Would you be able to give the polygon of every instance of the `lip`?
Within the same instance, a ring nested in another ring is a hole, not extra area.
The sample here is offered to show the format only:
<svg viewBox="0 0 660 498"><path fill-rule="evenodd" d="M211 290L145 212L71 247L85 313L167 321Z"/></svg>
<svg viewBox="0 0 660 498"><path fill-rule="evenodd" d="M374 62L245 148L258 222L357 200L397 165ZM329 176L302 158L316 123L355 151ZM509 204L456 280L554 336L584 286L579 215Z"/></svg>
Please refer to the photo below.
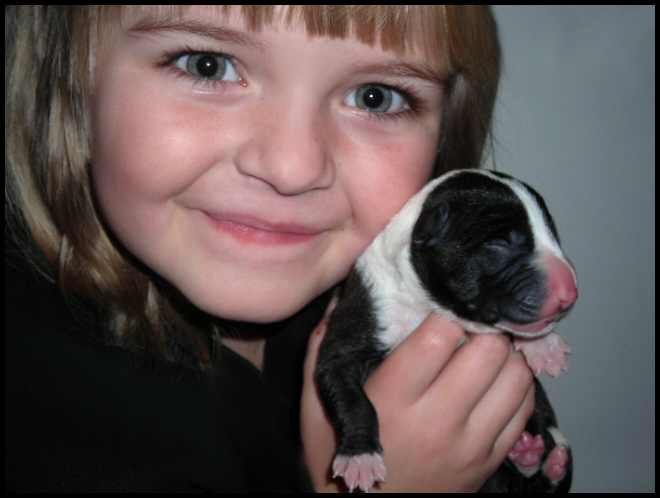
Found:
<svg viewBox="0 0 660 498"><path fill-rule="evenodd" d="M203 211L215 228L230 235L234 238L247 243L255 243L271 245L300 243L308 241L325 231L324 229L296 223L279 223L268 221L262 218L240 214L219 214Z"/></svg>
<svg viewBox="0 0 660 498"><path fill-rule="evenodd" d="M568 314L568 310L558 312L553 315L533 323L527 324L515 324L508 322L502 324L498 324L498 328L522 337L527 337L529 338L538 337L546 334L553 330L564 317Z"/></svg>

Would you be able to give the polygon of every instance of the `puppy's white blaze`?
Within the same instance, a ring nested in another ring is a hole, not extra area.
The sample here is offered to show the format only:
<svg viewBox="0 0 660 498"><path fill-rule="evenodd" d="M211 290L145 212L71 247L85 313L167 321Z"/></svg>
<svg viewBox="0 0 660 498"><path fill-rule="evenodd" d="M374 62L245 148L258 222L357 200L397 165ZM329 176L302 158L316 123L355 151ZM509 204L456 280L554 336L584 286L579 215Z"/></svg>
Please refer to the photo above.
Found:
<svg viewBox="0 0 660 498"><path fill-rule="evenodd" d="M363 282L369 289L374 297L379 322L377 338L386 350L392 350L423 322L426 317L433 311L432 300L419 280L410 260L410 247L415 221L419 218L424 202L432 190L439 184L455 173L453 172L430 182L408 201L401 211L395 215L387 226L359 258L355 267L360 272Z"/></svg>
<svg viewBox="0 0 660 498"><path fill-rule="evenodd" d="M539 205L533 196L529 191L522 183L515 179L501 178L492 174L488 171L480 171L487 176L503 183L511 188L516 194L523 204L528 216L538 254L549 253L556 256L566 262L571 269L575 281L577 284L577 278L573 266L567 259L546 222L542 211Z"/></svg>
<svg viewBox="0 0 660 498"><path fill-rule="evenodd" d="M510 187L521 201L527 213L534 236L535 247L541 251L544 249L559 257L564 255L546 223L542 212L533 196L522 183L514 179L501 178L486 171L486 175Z"/></svg>

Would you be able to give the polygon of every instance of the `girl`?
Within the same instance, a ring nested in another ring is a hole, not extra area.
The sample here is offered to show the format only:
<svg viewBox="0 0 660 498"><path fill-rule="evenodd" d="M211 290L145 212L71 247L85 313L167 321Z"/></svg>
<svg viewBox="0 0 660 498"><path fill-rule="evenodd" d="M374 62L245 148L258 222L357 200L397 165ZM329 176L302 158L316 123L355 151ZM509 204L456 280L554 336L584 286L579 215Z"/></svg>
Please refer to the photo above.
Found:
<svg viewBox="0 0 660 498"><path fill-rule="evenodd" d="M454 167L478 167L489 131L499 72L498 42L491 12L481 7L246 7L132 8L83 6L15 8L8 13L6 209L12 222L6 343L6 487L15 490L178 490L249 491L340 490L327 473L336 448L332 430L324 415L312 380L316 356L327 322L323 315L334 288L345 277L353 262L391 218L429 179ZM511 353L505 337L477 336L455 353L464 331L432 316L369 378L366 389L378 412L389 480L382 491L476 490L512 449L533 409L532 376L520 354Z"/></svg>

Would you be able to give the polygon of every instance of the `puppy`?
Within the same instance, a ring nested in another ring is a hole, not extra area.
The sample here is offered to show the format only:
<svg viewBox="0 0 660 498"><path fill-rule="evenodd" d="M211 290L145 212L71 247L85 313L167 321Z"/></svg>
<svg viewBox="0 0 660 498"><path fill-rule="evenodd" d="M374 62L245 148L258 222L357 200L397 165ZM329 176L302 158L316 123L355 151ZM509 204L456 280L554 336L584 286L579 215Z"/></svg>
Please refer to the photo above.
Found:
<svg viewBox="0 0 660 498"><path fill-rule="evenodd" d="M319 352L316 380L324 406L337 431L339 446L333 465L334 477L341 476L351 491L357 487L367 492L377 481L385 481L386 475L379 438L377 415L362 387L370 373L431 313L438 313L456 322L471 333L507 333L512 336L515 349L523 352L530 367L537 374L543 370L555 378L567 367L565 355L570 353L568 346L553 330L577 300L576 276L572 266L562 252L554 223L541 196L529 186L505 174L480 170L456 170L432 181L410 200L359 258L348 276ZM567 440L556 427L556 418L540 384L535 378L536 410L510 456L480 491L525 492L569 491L572 471L571 453Z"/></svg>

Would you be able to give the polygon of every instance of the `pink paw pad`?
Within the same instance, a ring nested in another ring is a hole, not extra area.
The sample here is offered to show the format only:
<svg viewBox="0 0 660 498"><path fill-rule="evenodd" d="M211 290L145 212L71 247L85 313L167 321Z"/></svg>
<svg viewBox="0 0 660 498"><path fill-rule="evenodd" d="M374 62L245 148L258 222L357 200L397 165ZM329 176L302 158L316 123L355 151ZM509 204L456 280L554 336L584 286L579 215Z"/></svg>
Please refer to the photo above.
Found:
<svg viewBox="0 0 660 498"><path fill-rule="evenodd" d="M542 455L545 450L545 444L543 438L539 435L533 437L529 432L523 432L521 437L507 457L518 466L521 467L531 467L536 466L540 463Z"/></svg>
<svg viewBox="0 0 660 498"><path fill-rule="evenodd" d="M333 462L333 477L339 476L343 478L347 486L351 492L356 488L360 488L363 492L368 492L377 481L385 482L386 474L386 470L381 456L376 453L371 454L362 454L350 457L338 455Z"/></svg>
<svg viewBox="0 0 660 498"><path fill-rule="evenodd" d="M543 465L543 472L551 481L556 482L562 479L566 474L566 465L569 460L569 455L566 447L562 445L556 445L551 451Z"/></svg>

